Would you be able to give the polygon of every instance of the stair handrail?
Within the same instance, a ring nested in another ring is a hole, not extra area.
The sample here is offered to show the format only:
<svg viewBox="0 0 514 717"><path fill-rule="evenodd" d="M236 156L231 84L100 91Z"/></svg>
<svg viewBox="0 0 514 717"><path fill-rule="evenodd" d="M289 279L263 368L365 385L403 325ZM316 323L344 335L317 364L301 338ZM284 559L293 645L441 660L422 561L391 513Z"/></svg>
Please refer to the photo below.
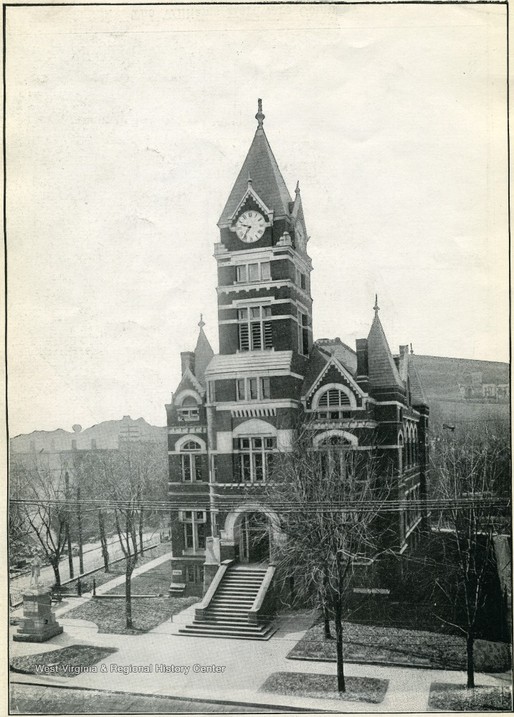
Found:
<svg viewBox="0 0 514 717"><path fill-rule="evenodd" d="M195 619L203 619L205 611L209 606L216 591L229 566L235 561L230 559L222 562L219 567L211 583L200 604L195 610Z"/></svg>
<svg viewBox="0 0 514 717"><path fill-rule="evenodd" d="M258 613L262 606L267 592L276 570L276 566L270 565L267 569L256 596L251 608L248 613L248 621L254 624L258 624Z"/></svg>

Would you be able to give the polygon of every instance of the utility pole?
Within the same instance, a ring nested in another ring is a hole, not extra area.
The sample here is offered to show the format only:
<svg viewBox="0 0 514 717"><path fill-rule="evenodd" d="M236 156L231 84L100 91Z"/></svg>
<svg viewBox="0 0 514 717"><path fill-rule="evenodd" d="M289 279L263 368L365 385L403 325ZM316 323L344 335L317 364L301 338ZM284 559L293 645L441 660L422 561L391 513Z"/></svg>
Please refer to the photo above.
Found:
<svg viewBox="0 0 514 717"><path fill-rule="evenodd" d="M72 547L70 525L70 510L69 499L70 495L69 490L69 475L68 471L65 471L65 493L67 504L66 536L66 540L68 553L69 577L74 578L74 571L73 560Z"/></svg>
<svg viewBox="0 0 514 717"><path fill-rule="evenodd" d="M82 525L81 502L80 504L81 491L80 487L77 487L77 518L78 536L79 558L79 572L81 575L84 571L83 556L83 544Z"/></svg>

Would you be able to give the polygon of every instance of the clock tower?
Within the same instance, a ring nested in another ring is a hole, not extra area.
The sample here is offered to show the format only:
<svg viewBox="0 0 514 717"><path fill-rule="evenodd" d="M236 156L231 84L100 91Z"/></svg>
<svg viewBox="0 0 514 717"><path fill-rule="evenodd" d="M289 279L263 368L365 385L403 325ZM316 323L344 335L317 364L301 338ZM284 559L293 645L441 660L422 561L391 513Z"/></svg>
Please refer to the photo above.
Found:
<svg viewBox="0 0 514 717"><path fill-rule="evenodd" d="M310 290L311 261L307 253L307 233L298 183L292 200L264 131L262 102L259 98L256 117L258 124L252 143L219 220L220 242L214 249L218 267L218 309L220 354L236 354L248 352L278 352L289 351L296 370L301 374L312 344L312 300Z"/></svg>

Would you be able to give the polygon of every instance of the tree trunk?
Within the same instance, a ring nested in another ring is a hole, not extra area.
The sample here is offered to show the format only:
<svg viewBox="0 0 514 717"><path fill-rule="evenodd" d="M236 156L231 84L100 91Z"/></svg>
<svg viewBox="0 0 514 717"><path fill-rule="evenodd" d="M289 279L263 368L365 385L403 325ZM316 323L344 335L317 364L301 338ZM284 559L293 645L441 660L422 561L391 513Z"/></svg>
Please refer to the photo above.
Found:
<svg viewBox="0 0 514 717"><path fill-rule="evenodd" d="M126 562L125 587L125 597L126 619L126 628L131 629L133 628L132 614L131 593L131 579L135 563L133 557L127 557Z"/></svg>
<svg viewBox="0 0 514 717"><path fill-rule="evenodd" d="M131 522L131 526L130 535L132 540L133 550L134 557L137 557L138 553L138 549L136 532L136 528L134 522Z"/></svg>
<svg viewBox="0 0 514 717"><path fill-rule="evenodd" d="M346 692L344 670L343 647L343 637L342 614L341 604L339 599L337 599L334 612L336 635L336 646L337 668L337 686L338 692L342 693Z"/></svg>
<svg viewBox="0 0 514 717"><path fill-rule="evenodd" d="M140 509L139 518L139 533L140 551L141 556L143 553L143 508Z"/></svg>
<svg viewBox="0 0 514 717"><path fill-rule="evenodd" d="M98 519L101 548L104 565L104 571L109 573L109 557L107 540L105 530L105 525L103 513L101 509L98 512Z"/></svg>
<svg viewBox="0 0 514 717"><path fill-rule="evenodd" d="M79 560L79 572L81 575L84 571L83 554L83 546L82 523L82 509L80 501L81 495L81 490L79 486L77 489L77 526L78 538Z"/></svg>
<svg viewBox="0 0 514 717"><path fill-rule="evenodd" d="M474 673L474 633L472 629L469 629L467 635L466 641L467 661L467 688L475 688Z"/></svg>
<svg viewBox="0 0 514 717"><path fill-rule="evenodd" d="M73 579L74 575L73 556L72 549L71 534L69 521L67 521L66 526L66 539L68 554L69 577Z"/></svg>
<svg viewBox="0 0 514 717"><path fill-rule="evenodd" d="M55 587L59 588L61 585L59 559L53 558L51 560L51 565L54 573L55 581Z"/></svg>
<svg viewBox="0 0 514 717"><path fill-rule="evenodd" d="M326 604L324 604L323 607L324 629L324 635L325 639L332 639L332 636L330 628L330 620L329 615L328 608Z"/></svg>

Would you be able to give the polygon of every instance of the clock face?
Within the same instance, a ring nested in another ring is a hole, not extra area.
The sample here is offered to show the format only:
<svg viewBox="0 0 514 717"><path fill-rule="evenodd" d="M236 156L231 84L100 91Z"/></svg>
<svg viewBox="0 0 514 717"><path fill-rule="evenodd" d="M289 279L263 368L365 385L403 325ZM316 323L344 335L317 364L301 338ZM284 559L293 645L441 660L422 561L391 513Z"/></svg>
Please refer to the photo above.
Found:
<svg viewBox="0 0 514 717"><path fill-rule="evenodd" d="M246 243L252 243L257 241L263 236L265 229L265 221L263 216L258 211L252 210L247 210L236 220L235 229L237 235L240 240Z"/></svg>

